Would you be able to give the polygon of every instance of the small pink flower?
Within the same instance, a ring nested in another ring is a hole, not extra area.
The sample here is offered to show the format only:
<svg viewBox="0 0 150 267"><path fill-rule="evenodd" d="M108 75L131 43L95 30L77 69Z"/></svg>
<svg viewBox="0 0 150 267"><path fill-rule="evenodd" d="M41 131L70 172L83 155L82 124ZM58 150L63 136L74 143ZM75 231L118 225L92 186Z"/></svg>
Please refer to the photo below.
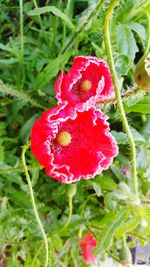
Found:
<svg viewBox="0 0 150 267"><path fill-rule="evenodd" d="M31 134L31 150L41 165L43 165L47 174L57 180L63 183L72 183L81 179L81 178L88 179L93 178L95 175L100 173L111 165L113 158L118 154L118 148L115 140L109 131L109 125L107 121L107 117L100 111L93 107L91 107L87 110L84 109L84 105L78 109L77 107L70 107L64 103L56 107L52 108L47 111L34 123Z"/></svg>
<svg viewBox="0 0 150 267"><path fill-rule="evenodd" d="M97 243L97 241L91 233L87 233L80 242L79 245L82 249L83 248L82 254L84 262L88 264L93 264L95 261L97 257L94 255L92 253L93 248L96 247Z"/></svg>
<svg viewBox="0 0 150 267"><path fill-rule="evenodd" d="M55 91L58 104L62 103L63 101L67 101L69 105L75 106L79 103L86 103L87 106L94 105L98 102L102 101L107 98L113 96L114 92L114 89L111 76L110 71L105 61L101 59L95 57L89 56L79 56L74 59L73 65L70 69L66 75L63 70L56 81L55 86Z"/></svg>

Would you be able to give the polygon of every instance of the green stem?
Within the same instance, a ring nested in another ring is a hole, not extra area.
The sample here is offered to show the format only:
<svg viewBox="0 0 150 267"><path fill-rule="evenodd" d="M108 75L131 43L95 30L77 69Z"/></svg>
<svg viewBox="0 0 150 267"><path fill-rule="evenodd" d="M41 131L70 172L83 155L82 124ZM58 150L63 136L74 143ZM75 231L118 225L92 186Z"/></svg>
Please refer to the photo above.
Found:
<svg viewBox="0 0 150 267"><path fill-rule="evenodd" d="M59 234L65 230L69 224L71 219L73 207L72 205L72 201L73 197L68 197L69 208L69 212L68 217L66 221L66 222L62 228L54 230L51 234L50 232L50 236L57 234Z"/></svg>
<svg viewBox="0 0 150 267"><path fill-rule="evenodd" d="M36 205L34 197L33 188L32 190L32 185L28 171L26 164L25 155L27 148L28 150L28 145L24 145L22 151L22 162L25 174L27 181L30 194L32 206L34 214L40 229L43 237L43 241L45 245L45 251L46 255L44 267L47 267L48 266L49 256L48 242L43 226L37 211Z"/></svg>
<svg viewBox="0 0 150 267"><path fill-rule="evenodd" d="M14 96L26 102L28 102L34 106L45 110L47 108L43 106L26 94L10 87L9 85L5 84L0 80L0 92L6 94L10 94L8 95Z"/></svg>
<svg viewBox="0 0 150 267"><path fill-rule="evenodd" d="M42 20L40 15L36 16L38 17L39 23L41 30L41 31L46 42L48 42L47 37L47 35L45 33L44 26L43 28ZM33 0L33 1L35 8L39 8L38 7L36 0Z"/></svg>
<svg viewBox="0 0 150 267"><path fill-rule="evenodd" d="M63 36L62 40L63 38L62 43L63 48L66 40L66 25L64 22L63 29ZM71 0L68 0L67 3L66 11L66 15L69 16L69 12L70 8Z"/></svg>
<svg viewBox="0 0 150 267"><path fill-rule="evenodd" d="M111 3L106 11L105 15L104 24L104 39L106 50L108 57L108 61L110 68L111 73L114 84L115 94L118 105L119 111L120 111L120 115L122 120L123 126L127 134L130 146L131 152L132 176L132 189L135 195L138 196L138 184L136 166L136 152L134 140L126 117L122 101L120 91L120 86L115 69L114 61L112 51L110 38L109 27L111 16L113 12L114 9L119 2L119 0L112 0Z"/></svg>
<svg viewBox="0 0 150 267"><path fill-rule="evenodd" d="M73 208L72 204L72 200L73 198L72 197L68 197L69 211L68 217L65 224L61 229L57 231L57 235L58 234L65 230L69 224L71 220L72 212Z"/></svg>
<svg viewBox="0 0 150 267"><path fill-rule="evenodd" d="M23 33L24 35L23 30L24 32L23 25L23 0L19 0L20 8L20 40L21 38L20 42L21 40L20 44L21 42L20 47L20 51L19 60L20 64L21 78L19 84L20 82L20 88L22 89L24 82L25 77L24 72L24 68L23 64L24 58L24 37Z"/></svg>
<svg viewBox="0 0 150 267"><path fill-rule="evenodd" d="M23 63L24 51L24 47L23 32L23 0L21 0L19 1L20 5L20 34L21 40L20 55L20 62L22 66Z"/></svg>
<svg viewBox="0 0 150 267"><path fill-rule="evenodd" d="M61 53L64 53L69 47L73 42L75 40L76 36L77 36L82 33L90 22L98 13L103 4L104 4L105 0L100 0L95 9L93 10L92 11L86 20L79 28L71 38L66 45L62 50Z"/></svg>

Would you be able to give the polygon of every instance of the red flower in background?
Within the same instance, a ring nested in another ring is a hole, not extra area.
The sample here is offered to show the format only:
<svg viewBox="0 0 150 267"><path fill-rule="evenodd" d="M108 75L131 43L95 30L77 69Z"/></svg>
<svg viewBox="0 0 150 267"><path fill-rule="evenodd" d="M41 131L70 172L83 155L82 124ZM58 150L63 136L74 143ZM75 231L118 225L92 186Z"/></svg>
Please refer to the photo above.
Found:
<svg viewBox="0 0 150 267"><path fill-rule="evenodd" d="M114 93L114 89L110 72L106 62L101 59L95 57L89 56L79 56L74 59L73 65L70 69L66 75L63 70L56 81L55 86L55 91L58 104L62 103L63 101L67 101L69 105L74 106L79 103L86 103L88 107L90 103L90 105L94 105L98 102L102 101L107 98L112 96Z"/></svg>
<svg viewBox="0 0 150 267"><path fill-rule="evenodd" d="M91 107L87 110L84 109L84 105L78 109L77 107L69 107L64 103L56 107L52 108L47 111L34 123L31 134L31 149L40 164L44 166L47 174L55 179L60 181L63 183L71 183L81 179L82 178L89 179L100 173L109 167L118 152L118 148L115 140L109 131L109 125L107 121L107 117L101 112L94 107Z"/></svg>
<svg viewBox="0 0 150 267"><path fill-rule="evenodd" d="M84 262L88 264L90 264L94 263L97 257L94 255L92 253L93 248L96 247L97 243L97 241L91 233L87 233L80 242L79 245L82 249L83 248L82 254Z"/></svg>

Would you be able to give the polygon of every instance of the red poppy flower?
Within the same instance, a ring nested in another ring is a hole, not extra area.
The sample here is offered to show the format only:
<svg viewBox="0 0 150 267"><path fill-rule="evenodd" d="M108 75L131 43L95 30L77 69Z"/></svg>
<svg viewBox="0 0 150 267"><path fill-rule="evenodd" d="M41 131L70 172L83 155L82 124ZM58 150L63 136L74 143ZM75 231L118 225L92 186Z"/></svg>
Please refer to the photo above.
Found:
<svg viewBox="0 0 150 267"><path fill-rule="evenodd" d="M66 101L73 106L79 103L86 103L88 107L88 105L94 105L98 102L110 97L114 94L114 89L111 76L109 69L104 60L95 57L89 56L79 56L74 59L73 65L70 69L66 75L63 70L56 81L55 86L55 91L58 104L63 103L61 102Z"/></svg>
<svg viewBox="0 0 150 267"><path fill-rule="evenodd" d="M78 109L77 107L69 107L64 103L56 107L52 108L47 111L34 123L31 134L31 149L40 164L44 166L47 174L55 179L60 181L63 183L71 183L81 179L81 178L88 179L93 177L109 167L118 152L118 148L115 140L109 131L109 125L106 121L107 117L101 112L94 107L91 107L87 110L84 109L84 105Z"/></svg>
<svg viewBox="0 0 150 267"><path fill-rule="evenodd" d="M96 247L97 243L97 241L91 233L87 233L80 242L79 245L82 249L83 248L82 254L84 262L88 264L93 264L95 261L97 257L94 255L92 253L93 248Z"/></svg>

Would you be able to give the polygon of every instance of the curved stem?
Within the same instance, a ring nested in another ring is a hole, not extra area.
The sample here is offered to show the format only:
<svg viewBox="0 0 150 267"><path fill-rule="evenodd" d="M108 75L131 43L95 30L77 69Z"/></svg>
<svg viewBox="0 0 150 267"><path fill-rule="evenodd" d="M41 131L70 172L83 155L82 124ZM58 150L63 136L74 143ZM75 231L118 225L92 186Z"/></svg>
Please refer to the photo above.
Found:
<svg viewBox="0 0 150 267"><path fill-rule="evenodd" d="M51 234L50 232L50 236L54 235L55 234L59 234L65 230L65 229L69 224L71 219L73 207L72 202L73 197L68 196L70 197L68 197L69 207L69 212L68 217L65 224L64 223L63 227L57 230L58 229L54 230Z"/></svg>
<svg viewBox="0 0 150 267"><path fill-rule="evenodd" d="M104 39L106 50L108 57L108 61L110 68L114 84L115 94L118 105L123 126L127 134L130 145L131 153L132 174L132 189L135 195L138 196L138 184L136 166L136 152L135 145L132 134L131 133L125 113L121 97L120 92L120 86L115 69L115 68L112 51L110 37L109 29L110 19L114 9L119 2L119 0L113 0L106 11L104 22Z"/></svg>
<svg viewBox="0 0 150 267"><path fill-rule="evenodd" d="M64 229L65 231L65 229L69 224L71 219L73 207L72 204L72 200L73 198L72 197L68 197L69 211L68 217L65 224L61 229L57 231L57 234L62 232Z"/></svg>
<svg viewBox="0 0 150 267"><path fill-rule="evenodd" d="M24 145L22 151L22 163L24 170L28 185L30 195L31 199L32 206L34 214L40 229L43 236L43 241L45 245L45 250L46 254L45 263L44 267L47 267L48 266L49 256L48 242L43 226L37 211L36 205L34 197L33 188L32 190L32 185L28 171L26 164L25 155L27 148L28 150L28 145Z"/></svg>

